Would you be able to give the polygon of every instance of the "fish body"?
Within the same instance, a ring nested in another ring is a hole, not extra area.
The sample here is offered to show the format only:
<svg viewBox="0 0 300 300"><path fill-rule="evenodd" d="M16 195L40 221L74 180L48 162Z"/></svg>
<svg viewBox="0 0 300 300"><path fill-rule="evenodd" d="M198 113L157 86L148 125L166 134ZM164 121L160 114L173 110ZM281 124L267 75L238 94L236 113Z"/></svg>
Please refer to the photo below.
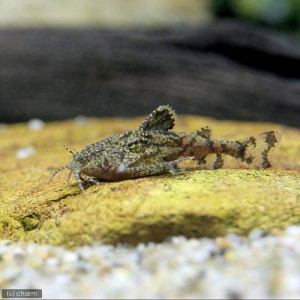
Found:
<svg viewBox="0 0 300 300"><path fill-rule="evenodd" d="M205 159L208 154L216 153L216 160L213 166L214 169L222 168L223 164L223 154L229 155L257 168L267 168L271 167L268 157L269 152L279 140L279 134L274 131L265 132L256 137L250 137L242 140L234 141L220 141L211 139L211 130L207 127L195 132L177 132L169 131L175 126L175 113L171 107L167 105L163 105L154 110L144 121L138 128L124 133L115 135L85 147L81 152L73 153L73 160L65 166L59 169L51 176L50 180L61 170L68 168L73 172L79 186L82 191L84 190L83 182L99 183L105 181L116 181L166 173L176 174L182 171L179 166L179 163L185 160L195 160L200 167L207 162Z"/></svg>

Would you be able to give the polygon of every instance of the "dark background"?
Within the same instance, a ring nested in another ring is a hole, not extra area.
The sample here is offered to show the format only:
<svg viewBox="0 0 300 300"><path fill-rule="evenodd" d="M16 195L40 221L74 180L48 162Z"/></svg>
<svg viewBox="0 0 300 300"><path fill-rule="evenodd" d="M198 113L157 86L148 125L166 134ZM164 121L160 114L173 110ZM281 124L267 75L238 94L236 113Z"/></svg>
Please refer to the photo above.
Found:
<svg viewBox="0 0 300 300"><path fill-rule="evenodd" d="M295 8L284 17L280 17L277 21L262 13L254 15L243 13L234 1L211 1L210 11L215 18L204 24L188 26L165 26L153 28L141 28L137 27L105 29L101 28L0 28L0 122L23 122L35 117L45 120L55 120L71 118L81 115L103 117L145 115L161 104L171 104L178 113L203 115L223 119L270 121L300 127L300 69L299 14L294 14Z"/></svg>

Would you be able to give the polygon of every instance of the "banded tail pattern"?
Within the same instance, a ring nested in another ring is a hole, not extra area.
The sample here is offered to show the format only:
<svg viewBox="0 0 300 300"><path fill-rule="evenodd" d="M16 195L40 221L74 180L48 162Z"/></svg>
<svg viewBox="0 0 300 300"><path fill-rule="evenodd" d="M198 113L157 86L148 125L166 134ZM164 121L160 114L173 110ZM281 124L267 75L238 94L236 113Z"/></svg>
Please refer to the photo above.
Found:
<svg viewBox="0 0 300 300"><path fill-rule="evenodd" d="M222 155L226 154L238 159L241 161L246 163L252 167L262 169L270 168L271 164L269 158L269 154L271 150L280 140L280 133L273 131L268 131L255 136L236 141L228 142L217 141L213 141L213 152L216 153L216 159L213 168L216 169L222 168L224 161Z"/></svg>
<svg viewBox="0 0 300 300"><path fill-rule="evenodd" d="M280 134L275 131L270 131L259 134L258 136L247 138L243 140L239 141L242 151L240 152L240 156L237 157L244 161L250 165L250 164L257 168L263 169L270 168L271 164L269 158L270 149L274 148L276 143L279 143L280 139Z"/></svg>

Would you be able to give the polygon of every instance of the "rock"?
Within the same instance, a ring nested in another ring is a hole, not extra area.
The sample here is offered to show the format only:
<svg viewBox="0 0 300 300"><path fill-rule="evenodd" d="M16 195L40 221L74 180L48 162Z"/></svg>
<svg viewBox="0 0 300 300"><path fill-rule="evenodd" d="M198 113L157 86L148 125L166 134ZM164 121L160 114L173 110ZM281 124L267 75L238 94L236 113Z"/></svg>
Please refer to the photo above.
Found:
<svg viewBox="0 0 300 300"><path fill-rule="evenodd" d="M171 236L183 235L187 237L212 237L223 236L229 233L245 235L254 229L275 231L300 222L300 174L300 130L294 129L275 124L226 121L217 121L212 119L188 116L181 116L175 130L181 131L194 131L208 124L213 130L213 137L219 139L232 140L257 134L267 130L279 130L282 135L282 142L273 154L273 168L265 170L237 169L207 170L198 170L176 175L164 175L110 183L89 187L85 193L81 193L73 177L69 183L64 182L67 174L61 173L49 184L48 178L56 168L66 164L72 158L62 145L79 150L88 144L117 133L134 128L140 124L142 118L126 119L117 118L105 119L88 119L79 127L74 120L50 123L38 131L31 131L26 124L8 125L6 130L0 132L2 146L0 152L2 158L0 168L0 184L1 188L0 205L0 238L18 241L43 243L73 248L99 241L106 244L126 243L135 245L142 242L160 242ZM36 154L21 160L16 159L15 150L32 145L37 149ZM232 160L227 160L226 165L231 168L239 166Z"/></svg>

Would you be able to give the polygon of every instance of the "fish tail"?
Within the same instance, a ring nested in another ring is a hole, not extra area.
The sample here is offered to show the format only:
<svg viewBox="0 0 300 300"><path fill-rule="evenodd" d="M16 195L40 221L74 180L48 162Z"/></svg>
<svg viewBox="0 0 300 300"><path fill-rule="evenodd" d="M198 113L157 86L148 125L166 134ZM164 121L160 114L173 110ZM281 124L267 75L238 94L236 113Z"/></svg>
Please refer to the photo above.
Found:
<svg viewBox="0 0 300 300"><path fill-rule="evenodd" d="M280 140L280 136L279 132L273 131L267 131L269 132L264 132L256 136L237 141L238 144L240 145L238 150L235 154L235 157L248 164L256 168L265 169L271 167L271 163L269 157L270 152Z"/></svg>

